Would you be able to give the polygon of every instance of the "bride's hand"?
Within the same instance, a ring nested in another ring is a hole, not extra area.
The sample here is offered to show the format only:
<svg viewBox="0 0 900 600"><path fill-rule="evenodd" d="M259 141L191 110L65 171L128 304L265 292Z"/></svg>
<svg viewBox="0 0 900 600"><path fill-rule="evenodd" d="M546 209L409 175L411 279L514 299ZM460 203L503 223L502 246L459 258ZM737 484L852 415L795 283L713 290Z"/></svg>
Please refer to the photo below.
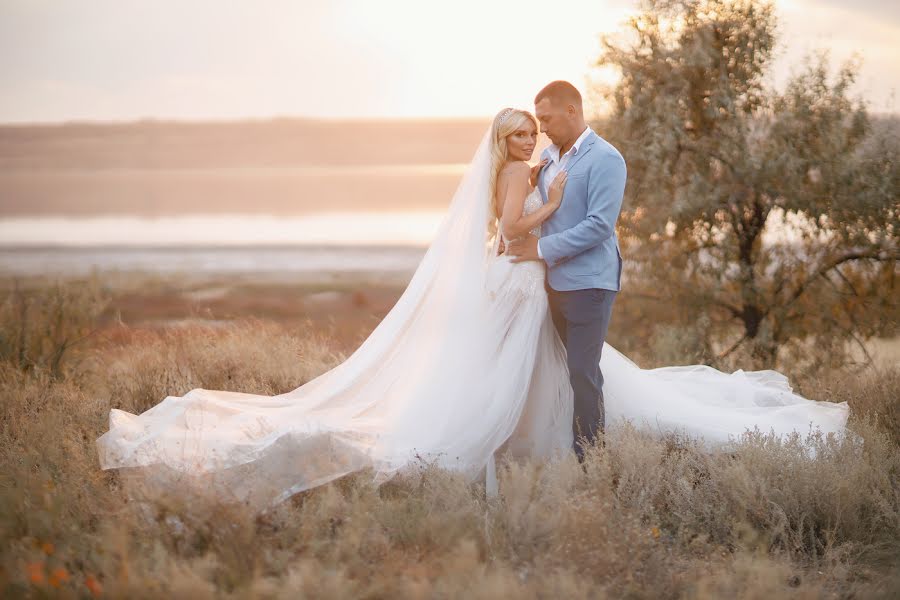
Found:
<svg viewBox="0 0 900 600"><path fill-rule="evenodd" d="M562 198L567 176L567 172L565 170L561 170L552 181L548 189L548 202L558 208L561 203Z"/></svg>

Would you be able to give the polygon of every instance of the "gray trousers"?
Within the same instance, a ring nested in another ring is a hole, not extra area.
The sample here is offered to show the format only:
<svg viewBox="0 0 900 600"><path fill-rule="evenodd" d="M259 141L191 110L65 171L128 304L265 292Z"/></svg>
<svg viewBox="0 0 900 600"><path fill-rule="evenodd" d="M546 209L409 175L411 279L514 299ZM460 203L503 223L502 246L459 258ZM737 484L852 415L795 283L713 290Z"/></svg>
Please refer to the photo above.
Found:
<svg viewBox="0 0 900 600"><path fill-rule="evenodd" d="M546 285L552 318L557 331L567 350L567 361L570 379L574 394L573 432L574 436L573 448L580 462L584 457L582 443L594 444L598 432L605 432L605 414L602 388L604 379L598 364L608 329L614 300L617 292L611 290L595 288L570 291L557 291Z"/></svg>

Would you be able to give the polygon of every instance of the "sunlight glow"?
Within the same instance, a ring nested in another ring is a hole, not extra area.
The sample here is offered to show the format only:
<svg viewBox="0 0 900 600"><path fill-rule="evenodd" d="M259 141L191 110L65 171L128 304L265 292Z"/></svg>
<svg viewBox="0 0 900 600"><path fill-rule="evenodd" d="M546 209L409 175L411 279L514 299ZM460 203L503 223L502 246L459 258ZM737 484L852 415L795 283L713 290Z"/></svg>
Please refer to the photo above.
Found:
<svg viewBox="0 0 900 600"><path fill-rule="evenodd" d="M297 116L344 118L489 116L505 105L529 107L536 91L552 79L567 79L585 90L601 48L599 35L623 30L623 23L638 10L633 0L569 0L558 5L534 0L457 0L449 2L342 0L274 0L261 4L193 0L163 5L148 1L34 2L30 0L5 0L0 9L0 123L73 119L114 120L145 118L222 119ZM836 0L777 0L781 45L776 79L783 80L804 53L816 48L831 48L838 63L857 51L863 56L862 91L879 108L885 106L900 81L900 11L887 2L843 3Z"/></svg>

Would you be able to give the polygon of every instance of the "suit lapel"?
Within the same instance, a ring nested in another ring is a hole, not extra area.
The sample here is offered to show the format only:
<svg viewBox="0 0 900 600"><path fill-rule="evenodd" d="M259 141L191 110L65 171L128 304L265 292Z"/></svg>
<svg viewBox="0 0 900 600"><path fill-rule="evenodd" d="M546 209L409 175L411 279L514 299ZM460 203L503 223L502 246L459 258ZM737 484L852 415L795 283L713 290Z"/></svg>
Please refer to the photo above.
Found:
<svg viewBox="0 0 900 600"><path fill-rule="evenodd" d="M572 168L587 154L589 153L592 147L598 138L597 134L593 132L586 137L579 148L579 150L575 156L571 159L566 166L566 171L571 172Z"/></svg>
<svg viewBox="0 0 900 600"><path fill-rule="evenodd" d="M565 168L566 171L571 172L572 168L589 152L594 144L600 137L592 130L590 134L586 137L580 146L578 152L574 157L570 159ZM538 175L537 183L540 190L542 200L546 205L547 199L544 190L543 180L544 182L546 168L542 168ZM548 147L541 153L541 158L549 157Z"/></svg>
<svg viewBox="0 0 900 600"><path fill-rule="evenodd" d="M546 166L539 171L538 175L537 184L541 194L542 202L546 204L547 200L544 191L543 181L545 176ZM549 158L549 154L546 148L541 154L541 159L545 158Z"/></svg>

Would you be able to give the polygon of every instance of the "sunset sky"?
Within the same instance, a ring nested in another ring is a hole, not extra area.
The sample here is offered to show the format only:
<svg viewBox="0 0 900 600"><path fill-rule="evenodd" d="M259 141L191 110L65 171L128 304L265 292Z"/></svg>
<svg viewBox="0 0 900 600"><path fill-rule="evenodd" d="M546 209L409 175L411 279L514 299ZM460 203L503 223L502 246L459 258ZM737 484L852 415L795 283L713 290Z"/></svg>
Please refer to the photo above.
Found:
<svg viewBox="0 0 900 600"><path fill-rule="evenodd" d="M548 80L564 78L585 89L591 65L599 50L598 33L616 30L635 4L626 0L571 0L564 2L462 0L429 2L421 0L261 0L257 2L224 0L0 0L0 123L75 120L126 120L142 118L208 119L263 118L275 116L345 117L434 117L489 116L505 105L528 107L535 92ZM900 82L900 3L888 0L779 0L778 7L782 20L782 46L775 77L781 82L806 51L829 47L834 65L858 51L864 62L858 89L878 112L898 110L892 94Z"/></svg>

